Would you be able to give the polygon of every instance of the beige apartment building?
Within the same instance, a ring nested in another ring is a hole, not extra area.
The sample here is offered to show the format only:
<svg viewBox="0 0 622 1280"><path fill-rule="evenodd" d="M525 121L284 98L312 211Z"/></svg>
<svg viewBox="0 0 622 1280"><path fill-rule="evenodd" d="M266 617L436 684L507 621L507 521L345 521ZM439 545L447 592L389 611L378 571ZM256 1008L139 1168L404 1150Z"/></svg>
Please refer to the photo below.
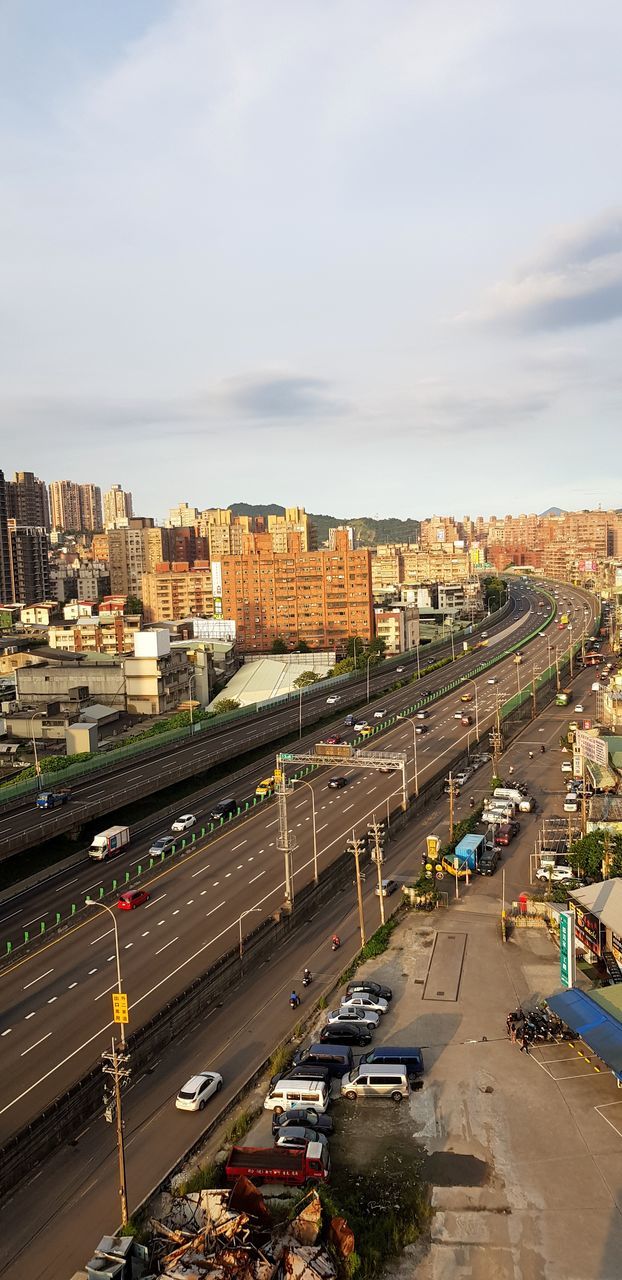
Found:
<svg viewBox="0 0 622 1280"><path fill-rule="evenodd" d="M64 480L51 482L49 488L51 523L53 529L65 531L90 531L97 532L102 529L102 504L100 487L92 484L80 484Z"/></svg>
<svg viewBox="0 0 622 1280"><path fill-rule="evenodd" d="M375 620L376 638L385 640L385 651L388 656L394 656L405 652L418 646L420 641L419 624L419 611L416 606L406 603L397 603L388 607L375 609Z"/></svg>
<svg viewBox="0 0 622 1280"><path fill-rule="evenodd" d="M59 652L120 654L133 652L135 634L140 631L141 625L140 615L103 614L99 616L78 618L73 624L51 625L48 630L48 645Z"/></svg>
<svg viewBox="0 0 622 1280"><path fill-rule="evenodd" d="M114 527L118 521L128 520L133 514L132 494L123 490L119 484L114 484L111 489L105 492L103 502L104 528Z"/></svg>
<svg viewBox="0 0 622 1280"><path fill-rule="evenodd" d="M213 617L214 605L211 568L208 562L197 561L193 566L184 562L172 563L164 562L155 566L152 572L143 574L141 588L145 622L152 623L177 620L193 616L204 617Z"/></svg>

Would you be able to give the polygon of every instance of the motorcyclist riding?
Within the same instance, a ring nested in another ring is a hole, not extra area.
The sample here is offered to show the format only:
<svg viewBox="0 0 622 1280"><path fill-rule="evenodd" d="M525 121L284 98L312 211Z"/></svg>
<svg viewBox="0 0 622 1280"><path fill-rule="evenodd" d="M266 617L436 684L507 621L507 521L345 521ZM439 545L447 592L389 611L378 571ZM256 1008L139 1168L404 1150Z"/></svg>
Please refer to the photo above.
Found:
<svg viewBox="0 0 622 1280"><path fill-rule="evenodd" d="M292 1008L297 1007L300 1003L300 998L295 990L293 990L290 995L290 1004Z"/></svg>
<svg viewBox="0 0 622 1280"><path fill-rule="evenodd" d="M332 938L332 943L333 949L338 949L340 946L340 939L338 935L334 934Z"/></svg>

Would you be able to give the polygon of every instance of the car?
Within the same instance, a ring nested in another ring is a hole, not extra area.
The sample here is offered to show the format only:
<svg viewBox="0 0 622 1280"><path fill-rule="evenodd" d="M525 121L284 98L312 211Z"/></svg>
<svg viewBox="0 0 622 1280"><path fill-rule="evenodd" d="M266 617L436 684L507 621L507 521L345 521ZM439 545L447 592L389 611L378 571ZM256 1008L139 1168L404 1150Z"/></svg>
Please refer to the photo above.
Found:
<svg viewBox="0 0 622 1280"><path fill-rule="evenodd" d="M359 732L368 727L368 722L365 720L359 720L354 721L354 726L355 731Z"/></svg>
<svg viewBox="0 0 622 1280"><path fill-rule="evenodd" d="M175 840L171 835L167 835L158 838L152 843L148 850L149 854L156 856L161 855L167 852L175 846Z"/></svg>
<svg viewBox="0 0 622 1280"><path fill-rule="evenodd" d="M373 995L381 997L390 1002L393 997L393 992L391 987L377 983L372 979L354 979L349 982L346 988L346 996L359 992L368 992Z"/></svg>
<svg viewBox="0 0 622 1280"><path fill-rule="evenodd" d="M515 829L516 824L508 822L503 822L498 828L495 834L495 843L500 846L508 846L517 833Z"/></svg>
<svg viewBox="0 0 622 1280"><path fill-rule="evenodd" d="M329 1011L326 1016L328 1025L340 1027L345 1024L358 1023L362 1022L365 1025L372 1031L376 1029L380 1020L380 1015L372 1010L365 1010L358 1008L341 1008Z"/></svg>
<svg viewBox="0 0 622 1280"><path fill-rule="evenodd" d="M379 766L379 772L385 774L393 774L394 770L393 766L387 764L383 764Z"/></svg>
<svg viewBox="0 0 622 1280"><path fill-rule="evenodd" d="M493 676L487 679L487 683L491 685L495 685L497 682L497 678Z"/></svg>
<svg viewBox="0 0 622 1280"><path fill-rule="evenodd" d="M176 1108L181 1110L196 1111L202 1111L210 1097L221 1090L223 1083L223 1078L219 1073L203 1071L193 1075L178 1092L175 1101Z"/></svg>
<svg viewBox="0 0 622 1280"><path fill-rule="evenodd" d="M494 848L485 851L480 860L479 866L479 870L482 875L493 875L496 869L499 861L499 854L498 849Z"/></svg>
<svg viewBox="0 0 622 1280"><path fill-rule="evenodd" d="M456 720L462 720L462 717L464 713L460 710L459 710L455 712L453 718Z"/></svg>
<svg viewBox="0 0 622 1280"><path fill-rule="evenodd" d="M396 672L399 673L403 673L404 669L404 667L403 666L399 666L396 668Z"/></svg>
<svg viewBox="0 0 622 1280"><path fill-rule="evenodd" d="M348 780L344 775L331 777L328 781L327 786L332 789L341 789L348 785Z"/></svg>
<svg viewBox="0 0 622 1280"><path fill-rule="evenodd" d="M428 726L424 724L417 724L415 727L415 731L416 735L422 735L428 732Z"/></svg>
<svg viewBox="0 0 622 1280"><path fill-rule="evenodd" d="M386 718L388 714L388 709L384 708L374 712L374 718L378 719L382 719Z"/></svg>
<svg viewBox="0 0 622 1280"><path fill-rule="evenodd" d="M486 631L482 631L481 634L481 638L486 639L484 638L488 638L488 632Z"/></svg>
<svg viewBox="0 0 622 1280"><path fill-rule="evenodd" d="M463 693L460 700L464 703L469 703L473 701L473 695L469 693Z"/></svg>
<svg viewBox="0 0 622 1280"><path fill-rule="evenodd" d="M566 813L577 813L579 810L579 797L574 792L570 791L566 793L563 804L563 811Z"/></svg>
<svg viewBox="0 0 622 1280"><path fill-rule="evenodd" d="M584 709L583 705L579 703L575 706L574 710L576 714L582 714Z"/></svg>
<svg viewBox="0 0 622 1280"><path fill-rule="evenodd" d="M340 695L336 694L330 694L326 699L326 705L334 705L338 703L341 699Z"/></svg>
<svg viewBox="0 0 622 1280"><path fill-rule="evenodd" d="M224 821L227 817L237 815L238 807L237 801L233 798L227 798L217 803L208 815L208 819L212 822Z"/></svg>
<svg viewBox="0 0 622 1280"><path fill-rule="evenodd" d="M334 1128L334 1122L330 1116L322 1114L312 1107L305 1108L291 1108L279 1114L273 1113L272 1126L272 1131L275 1136L280 1129L300 1125L320 1133L331 1134Z"/></svg>
<svg viewBox="0 0 622 1280"><path fill-rule="evenodd" d="M564 774L573 773L573 765L571 761L566 759L561 761L561 772Z"/></svg>
<svg viewBox="0 0 622 1280"><path fill-rule="evenodd" d="M172 823L171 828L171 832L183 832L189 829L196 824L197 818L192 814L186 814L181 816Z"/></svg>
<svg viewBox="0 0 622 1280"><path fill-rule="evenodd" d="M381 1014L385 1014L388 1009L388 1003L385 999L367 992L358 992L342 998L340 1008L343 1010L352 1009L356 1010L371 1011Z"/></svg>
<svg viewBox="0 0 622 1280"><path fill-rule="evenodd" d="M136 889L127 891L119 896L116 906L120 910L133 910L149 900L150 894L144 890L140 890Z"/></svg>
<svg viewBox="0 0 622 1280"><path fill-rule="evenodd" d="M348 714L344 719L344 725L349 728L353 727L355 723L355 718L352 714Z"/></svg>
<svg viewBox="0 0 622 1280"><path fill-rule="evenodd" d="M463 714L460 718L460 723L464 726L470 726L473 722L473 717L468 714Z"/></svg>
<svg viewBox="0 0 622 1280"><path fill-rule="evenodd" d="M545 638L546 637L546 633L543 631L541 631L538 633L539 637Z"/></svg>
<svg viewBox="0 0 622 1280"><path fill-rule="evenodd" d="M540 866L536 872L536 878L542 881L556 883L564 883L575 880L576 876L572 868L566 865L558 865L556 866Z"/></svg>
<svg viewBox="0 0 622 1280"><path fill-rule="evenodd" d="M369 1044L372 1038L372 1033L366 1023L360 1019L350 1022L341 1021L337 1024L326 1024L321 1030L319 1036L320 1042L356 1046L361 1046Z"/></svg>
<svg viewBox="0 0 622 1280"><path fill-rule="evenodd" d="M373 731L371 726L367 725L362 728L361 732L361 736L364 738L371 736Z"/></svg>
<svg viewBox="0 0 622 1280"><path fill-rule="evenodd" d="M255 796L261 799L270 797L274 794L276 783L275 785L274 775L270 775L259 782L255 791Z"/></svg>
<svg viewBox="0 0 622 1280"><path fill-rule="evenodd" d="M330 745L341 744L342 740L341 736L337 734L332 734L324 739L324 743Z"/></svg>
<svg viewBox="0 0 622 1280"><path fill-rule="evenodd" d="M310 1142L315 1142L324 1147L328 1147L328 1140L325 1134L303 1126L284 1126L275 1136L275 1143L276 1147L300 1148L305 1149Z"/></svg>
<svg viewBox="0 0 622 1280"><path fill-rule="evenodd" d="M416 719L423 720L429 718L429 711L424 709L416 711Z"/></svg>
<svg viewBox="0 0 622 1280"><path fill-rule="evenodd" d="M454 781L460 786L465 786L471 776L471 771L469 768L454 775Z"/></svg>

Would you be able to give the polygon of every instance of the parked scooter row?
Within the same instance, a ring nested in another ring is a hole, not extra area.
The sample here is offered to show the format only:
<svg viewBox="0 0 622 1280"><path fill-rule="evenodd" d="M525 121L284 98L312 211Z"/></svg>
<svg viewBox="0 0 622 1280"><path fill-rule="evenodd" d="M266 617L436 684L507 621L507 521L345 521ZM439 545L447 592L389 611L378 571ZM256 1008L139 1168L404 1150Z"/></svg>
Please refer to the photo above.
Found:
<svg viewBox="0 0 622 1280"><path fill-rule="evenodd" d="M507 1034L512 1042L520 1045L522 1051L529 1052L530 1045L568 1038L573 1034L560 1018L545 1007L539 1007L533 1010L525 1011L520 1006L515 1010L509 1013L506 1019Z"/></svg>

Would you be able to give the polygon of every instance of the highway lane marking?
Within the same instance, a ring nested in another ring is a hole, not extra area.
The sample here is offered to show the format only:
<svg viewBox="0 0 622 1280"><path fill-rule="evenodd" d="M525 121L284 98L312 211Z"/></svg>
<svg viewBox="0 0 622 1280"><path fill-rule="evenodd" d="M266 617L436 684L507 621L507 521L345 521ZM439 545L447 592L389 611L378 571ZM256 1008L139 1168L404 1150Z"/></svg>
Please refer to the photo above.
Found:
<svg viewBox="0 0 622 1280"><path fill-rule="evenodd" d="M248 881L249 885L252 884L262 876L265 874L265 870L263 870L250 880Z"/></svg>
<svg viewBox="0 0 622 1280"><path fill-rule="evenodd" d="M24 929L44 918L50 913L48 912L44 912L24 924Z"/></svg>
<svg viewBox="0 0 622 1280"><path fill-rule="evenodd" d="M114 932L114 928L110 928L112 929L107 930L104 934L100 935L95 939L91 941L90 946L94 945L101 940Z"/></svg>
<svg viewBox="0 0 622 1280"><path fill-rule="evenodd" d="M166 896L166 892L149 902L145 905L145 909L148 909L160 901Z"/></svg>
<svg viewBox="0 0 622 1280"><path fill-rule="evenodd" d="M25 1020L29 1020L33 1017L35 1016L35 1011L32 1012L25 1016Z"/></svg>
<svg viewBox="0 0 622 1280"><path fill-rule="evenodd" d="M225 878L230 878L230 877L232 873L230 872L229 872L225 874Z"/></svg>
<svg viewBox="0 0 622 1280"><path fill-rule="evenodd" d="M165 919L161 919L163 920L158 921L158 927L162 926L165 922Z"/></svg>
<svg viewBox="0 0 622 1280"><path fill-rule="evenodd" d="M117 989L117 982L115 982L107 988L97 996L94 998L95 1002L96 1002L112 991Z"/></svg>
<svg viewBox="0 0 622 1280"><path fill-rule="evenodd" d="M266 824L266 829L268 829L273 826L277 824L279 820L277 819L272 822L268 824Z"/></svg>
<svg viewBox="0 0 622 1280"><path fill-rule="evenodd" d="M329 823L327 823L322 826L318 828L317 829L317 834L318 834L322 831L327 828L328 824Z"/></svg>
<svg viewBox="0 0 622 1280"><path fill-rule="evenodd" d="M367 794L371 794L378 789L377 788L376 786L373 787L368 789Z"/></svg>
<svg viewBox="0 0 622 1280"><path fill-rule="evenodd" d="M53 1034L49 1032L39 1040L29 1047L29 1048L22 1052L20 1056L25 1056L30 1052L37 1047Z"/></svg>
<svg viewBox="0 0 622 1280"><path fill-rule="evenodd" d="M107 958L107 963L111 963L114 960L115 956L113 955Z"/></svg>
<svg viewBox="0 0 622 1280"><path fill-rule="evenodd" d="M206 895L208 891L206 890L202 890L200 896L204 896Z"/></svg>
<svg viewBox="0 0 622 1280"><path fill-rule="evenodd" d="M97 967L96 967L87 972L90 977L91 976L97 972Z"/></svg>
<svg viewBox="0 0 622 1280"><path fill-rule="evenodd" d="M236 868L238 870L243 869L243 864L239 864Z"/></svg>
<svg viewBox="0 0 622 1280"><path fill-rule="evenodd" d="M58 997L54 996L47 1000L48 1006L56 1001Z"/></svg>
<svg viewBox="0 0 622 1280"><path fill-rule="evenodd" d="M205 865L207 866L201 868L192 874L191 878L195 878L197 876L202 874L207 870L209 869L210 864Z"/></svg>
<svg viewBox="0 0 622 1280"><path fill-rule="evenodd" d="M2 1037L6 1036L11 1033L12 1029L13 1028L9 1028L5 1030L1 1033Z"/></svg>
<svg viewBox="0 0 622 1280"><path fill-rule="evenodd" d="M42 974L41 974L36 978L32 980L28 983L24 985L23 990L27 989L53 972L55 969L51 968Z"/></svg>
<svg viewBox="0 0 622 1280"><path fill-rule="evenodd" d="M60 887L55 890L55 893L61 892L72 885L79 882L79 876L68 882L64 882Z"/></svg>
<svg viewBox="0 0 622 1280"><path fill-rule="evenodd" d="M156 956L160 954L165 950L171 945L177 941L178 941L178 937L175 937L167 942L163 947L156 951L155 954Z"/></svg>
<svg viewBox="0 0 622 1280"><path fill-rule="evenodd" d="M186 902L186 905L192 905L194 901L195 900L191 899Z"/></svg>
<svg viewBox="0 0 622 1280"><path fill-rule="evenodd" d="M342 812L344 813L348 811L354 807L354 803L353 803L343 808Z"/></svg>
<svg viewBox="0 0 622 1280"><path fill-rule="evenodd" d="M129 942L125 944L124 949L128 949L132 947L134 945L133 942Z"/></svg>
<svg viewBox="0 0 622 1280"><path fill-rule="evenodd" d="M220 909L226 904L226 900L223 901L206 913L206 918L210 916Z"/></svg>
<svg viewBox="0 0 622 1280"><path fill-rule="evenodd" d="M181 909L175 909L172 913L173 917L174 916L177 914L179 914L179 910Z"/></svg>
<svg viewBox="0 0 622 1280"><path fill-rule="evenodd" d="M143 932L141 936L144 937L149 935L150 931L151 930L147 930Z"/></svg>
<svg viewBox="0 0 622 1280"><path fill-rule="evenodd" d="M236 851L248 842L246 838L236 845L232 847L231 852L235 852Z"/></svg>
<svg viewBox="0 0 622 1280"><path fill-rule="evenodd" d="M213 882L213 886L211 887L218 887L219 883L219 881L215 881L217 882Z"/></svg>
<svg viewBox="0 0 622 1280"><path fill-rule="evenodd" d="M72 990L73 989L78 985L77 981L69 985L68 990Z"/></svg>

